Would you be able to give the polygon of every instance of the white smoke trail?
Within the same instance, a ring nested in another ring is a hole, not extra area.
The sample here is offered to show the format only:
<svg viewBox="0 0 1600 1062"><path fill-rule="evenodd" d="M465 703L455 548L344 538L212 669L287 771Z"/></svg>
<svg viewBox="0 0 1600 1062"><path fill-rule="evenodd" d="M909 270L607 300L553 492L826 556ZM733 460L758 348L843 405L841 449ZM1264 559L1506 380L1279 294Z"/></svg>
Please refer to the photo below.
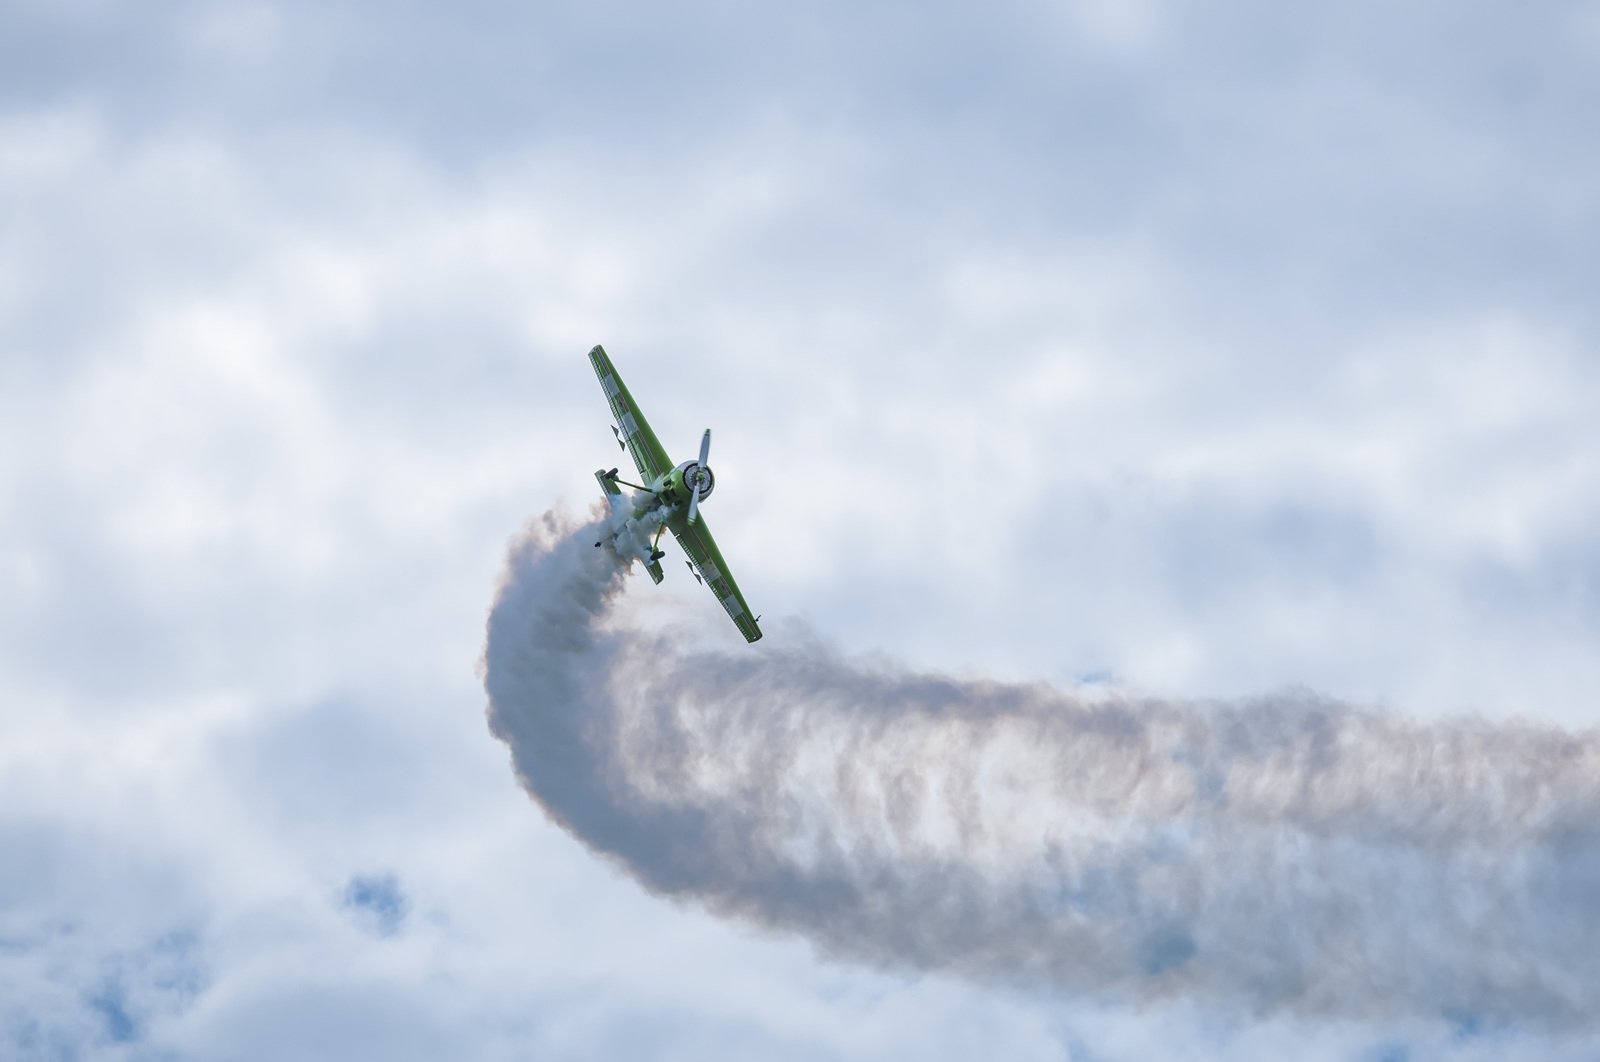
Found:
<svg viewBox="0 0 1600 1062"><path fill-rule="evenodd" d="M1179 994L1252 1010L1369 1017L1412 1014L1557 1027L1590 1025L1600 1002L1600 736L1465 720L1424 725L1295 693L1242 703L1084 702L1047 686L954 680L849 661L817 645L757 646L733 655L693 650L671 638L606 624L628 561L593 545L601 522L575 528L549 513L515 545L488 623L484 665L491 732L508 743L520 782L559 824L658 894L695 901L720 914L803 935L832 957L1066 990L1103 999L1142 1000Z"/></svg>

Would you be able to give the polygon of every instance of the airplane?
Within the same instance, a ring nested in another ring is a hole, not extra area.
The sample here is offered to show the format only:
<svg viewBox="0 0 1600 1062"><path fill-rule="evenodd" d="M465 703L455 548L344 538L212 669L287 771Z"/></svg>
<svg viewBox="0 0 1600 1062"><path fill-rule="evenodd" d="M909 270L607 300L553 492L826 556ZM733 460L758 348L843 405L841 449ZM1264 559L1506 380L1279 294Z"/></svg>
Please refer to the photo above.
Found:
<svg viewBox="0 0 1600 1062"><path fill-rule="evenodd" d="M619 469L597 470L595 475L613 512L611 541L618 554L638 558L657 585L665 578L659 562L666 554L658 548L663 529L670 529L690 561L686 562L697 581L711 589L748 643L762 638L757 616L752 615L698 509L714 488L714 476L707 463L711 438L710 428L702 436L698 458L673 465L601 345L596 345L588 354L617 424L611 428L620 446L630 454L643 482L635 485L619 478ZM623 500L621 485L637 490L631 502Z"/></svg>

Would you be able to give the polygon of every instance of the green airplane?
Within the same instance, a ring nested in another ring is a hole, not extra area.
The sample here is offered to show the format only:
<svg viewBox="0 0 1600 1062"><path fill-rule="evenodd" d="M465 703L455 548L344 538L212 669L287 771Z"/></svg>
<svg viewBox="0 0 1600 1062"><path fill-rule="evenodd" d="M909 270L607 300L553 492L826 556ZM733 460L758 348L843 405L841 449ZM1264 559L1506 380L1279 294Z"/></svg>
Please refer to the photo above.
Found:
<svg viewBox="0 0 1600 1062"><path fill-rule="evenodd" d="M762 638L757 617L752 616L698 509L714 489L714 477L707 463L712 432L707 428L702 439L698 458L674 466L601 346L597 345L588 354L616 421L612 429L621 447L629 452L643 482L637 485L620 479L618 468L594 473L612 509L611 542L619 555L639 558L655 583L663 581L659 543L663 531L669 528L690 560L686 562L697 580L712 590L748 643ZM631 502L624 500L619 484L638 490Z"/></svg>

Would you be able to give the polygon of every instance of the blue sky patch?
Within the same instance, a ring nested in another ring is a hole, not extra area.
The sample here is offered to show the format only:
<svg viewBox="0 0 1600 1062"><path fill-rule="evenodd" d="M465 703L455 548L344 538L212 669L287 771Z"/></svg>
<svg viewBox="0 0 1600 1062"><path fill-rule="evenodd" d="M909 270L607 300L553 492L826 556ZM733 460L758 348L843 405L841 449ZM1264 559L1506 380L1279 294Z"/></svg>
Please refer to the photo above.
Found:
<svg viewBox="0 0 1600 1062"><path fill-rule="evenodd" d="M342 895L343 906L357 913L368 926L380 936L393 936L399 933L409 909L409 904L396 875L390 873L351 877Z"/></svg>

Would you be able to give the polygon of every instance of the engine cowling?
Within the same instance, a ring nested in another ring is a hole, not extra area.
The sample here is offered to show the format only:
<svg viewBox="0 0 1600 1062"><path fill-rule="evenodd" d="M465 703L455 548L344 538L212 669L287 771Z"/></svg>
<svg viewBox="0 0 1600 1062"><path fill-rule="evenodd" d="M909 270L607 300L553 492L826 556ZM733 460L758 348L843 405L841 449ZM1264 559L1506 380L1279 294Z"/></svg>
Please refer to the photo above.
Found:
<svg viewBox="0 0 1600 1062"><path fill-rule="evenodd" d="M701 466L697 461L689 460L680 464L675 471L679 472L686 492L698 486L699 501L703 503L712 492L715 484L715 477L709 465Z"/></svg>

